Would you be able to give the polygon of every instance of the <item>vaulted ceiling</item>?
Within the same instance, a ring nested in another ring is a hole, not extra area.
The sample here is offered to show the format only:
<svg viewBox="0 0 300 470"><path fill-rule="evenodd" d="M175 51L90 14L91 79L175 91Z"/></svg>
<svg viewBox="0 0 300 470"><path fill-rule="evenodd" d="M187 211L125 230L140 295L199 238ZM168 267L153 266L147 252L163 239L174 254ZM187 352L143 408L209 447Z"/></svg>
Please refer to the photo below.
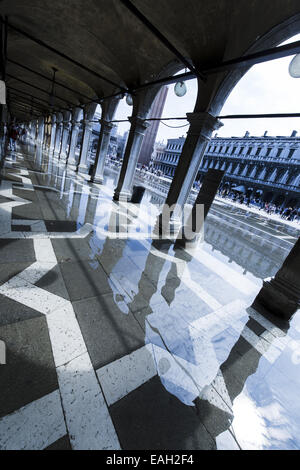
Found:
<svg viewBox="0 0 300 470"><path fill-rule="evenodd" d="M17 117L29 116L33 96L36 113L50 111L49 97L54 66L57 70L56 81L64 86L55 85L54 108L69 108L127 89L132 89L159 76L166 66L175 60L180 64L173 52L128 9L122 0L0 0L0 15L8 17L8 31L6 77L11 108ZM299 0L132 0L132 3L197 70L205 69L208 65L243 55L257 40L279 24L300 13ZM50 49L34 41L20 31L46 44ZM222 80L221 74L216 80Z"/></svg>

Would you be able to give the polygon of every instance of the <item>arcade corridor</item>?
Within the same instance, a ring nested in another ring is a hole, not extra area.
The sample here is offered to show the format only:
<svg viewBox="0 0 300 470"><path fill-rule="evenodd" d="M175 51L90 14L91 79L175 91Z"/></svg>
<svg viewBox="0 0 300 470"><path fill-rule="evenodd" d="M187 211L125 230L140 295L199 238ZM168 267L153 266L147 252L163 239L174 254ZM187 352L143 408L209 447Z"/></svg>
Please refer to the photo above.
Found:
<svg viewBox="0 0 300 470"><path fill-rule="evenodd" d="M0 337L6 344L6 366L0 366L1 399L0 416L0 449L300 449L299 363L300 315L296 314L288 326L262 315L251 307L265 277L275 275L300 233L281 223L275 228L265 219L236 214L224 203L215 201L205 225L205 241L195 250L174 249L171 240L158 241L138 236L151 202L151 192L146 192L139 208L132 203L129 216L130 236L126 239L116 238L110 231L110 218L122 208L122 202L113 202L114 176L105 172L105 185L89 184L85 175L74 172L48 150L29 144L22 144L13 152L3 153L0 190L0 301Z"/></svg>

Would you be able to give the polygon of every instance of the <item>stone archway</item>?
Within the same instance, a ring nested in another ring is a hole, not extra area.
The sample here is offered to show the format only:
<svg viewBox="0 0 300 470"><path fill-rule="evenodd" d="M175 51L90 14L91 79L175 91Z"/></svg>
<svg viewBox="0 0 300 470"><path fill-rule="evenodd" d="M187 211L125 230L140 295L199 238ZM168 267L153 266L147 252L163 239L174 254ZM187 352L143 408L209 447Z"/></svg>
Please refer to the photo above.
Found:
<svg viewBox="0 0 300 470"><path fill-rule="evenodd" d="M264 200L266 203L270 203L272 200L274 195L273 191L269 191L267 192L266 192L264 196Z"/></svg>
<svg viewBox="0 0 300 470"><path fill-rule="evenodd" d="M292 198L288 200L287 206L290 207L294 208L298 206L299 204L299 199L295 197L292 197Z"/></svg>
<svg viewBox="0 0 300 470"><path fill-rule="evenodd" d="M278 195L277 195L274 201L275 205L279 206L283 204L285 200L285 195L281 194L280 194Z"/></svg>
<svg viewBox="0 0 300 470"><path fill-rule="evenodd" d="M298 13L270 30L270 31L257 40L249 49L245 51L245 55L246 55L277 46L300 32L300 13ZM216 92L211 104L208 112L215 116L219 114L233 89L245 74L249 71L251 67L246 67L230 71L221 83Z"/></svg>

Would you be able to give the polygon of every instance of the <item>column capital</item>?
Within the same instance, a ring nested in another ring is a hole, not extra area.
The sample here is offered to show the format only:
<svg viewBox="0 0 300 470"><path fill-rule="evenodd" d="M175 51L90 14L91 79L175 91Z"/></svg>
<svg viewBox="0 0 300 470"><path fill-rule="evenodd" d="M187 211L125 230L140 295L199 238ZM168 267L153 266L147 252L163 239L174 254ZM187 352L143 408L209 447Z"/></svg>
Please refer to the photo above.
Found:
<svg viewBox="0 0 300 470"><path fill-rule="evenodd" d="M112 129L114 127L114 123L111 122L101 118L100 120L99 118L99 122L101 126L102 126L108 130Z"/></svg>
<svg viewBox="0 0 300 470"><path fill-rule="evenodd" d="M219 119L206 112L195 112L193 113L187 113L187 119L190 124L189 134L194 134L200 136L205 140L209 141L211 139L211 135L213 131L218 129L224 125L219 120Z"/></svg>
<svg viewBox="0 0 300 470"><path fill-rule="evenodd" d="M149 122L146 121L142 118L138 116L130 116L132 117L128 117L128 119L131 124L131 125L135 125L137 129L137 131L144 132L145 132L149 125Z"/></svg>

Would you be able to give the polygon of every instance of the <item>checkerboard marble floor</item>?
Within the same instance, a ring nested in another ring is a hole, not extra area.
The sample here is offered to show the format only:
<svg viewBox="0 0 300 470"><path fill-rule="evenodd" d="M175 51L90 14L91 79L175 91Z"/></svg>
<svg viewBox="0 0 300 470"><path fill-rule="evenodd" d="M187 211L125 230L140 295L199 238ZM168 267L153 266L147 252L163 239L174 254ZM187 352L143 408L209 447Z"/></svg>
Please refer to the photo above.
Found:
<svg viewBox="0 0 300 470"><path fill-rule="evenodd" d="M138 236L153 198L148 190L139 209L134 204L127 215L131 229L129 238L116 238L110 231L110 222L123 205L112 201L115 176L108 173L103 186L90 184L86 175L77 174L50 153L28 144L2 157L0 193L0 337L6 353L5 364L0 364L0 449L127 449L300 449L300 404L298 399L300 382L300 313L296 314L288 327L253 309L251 305L262 284L262 279L275 274L299 234L289 232L284 225L275 228L255 216L232 212L232 208L216 200L205 225L205 241L195 250L175 250L171 240L160 241Z"/></svg>

